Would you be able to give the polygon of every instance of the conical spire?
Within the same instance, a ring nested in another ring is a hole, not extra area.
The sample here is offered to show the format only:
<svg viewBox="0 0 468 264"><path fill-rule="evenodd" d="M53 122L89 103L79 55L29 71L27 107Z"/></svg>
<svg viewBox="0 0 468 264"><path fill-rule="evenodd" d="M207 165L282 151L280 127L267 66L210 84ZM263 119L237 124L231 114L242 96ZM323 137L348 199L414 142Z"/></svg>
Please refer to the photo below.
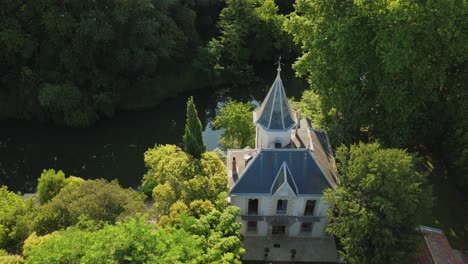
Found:
<svg viewBox="0 0 468 264"><path fill-rule="evenodd" d="M267 129L281 130L285 130L290 128L296 124L296 121L294 120L292 112L289 106L280 75L281 69L281 63L279 60L277 71L278 72L275 80L269 92L265 98L260 108L256 112L256 118L255 123L260 125Z"/></svg>

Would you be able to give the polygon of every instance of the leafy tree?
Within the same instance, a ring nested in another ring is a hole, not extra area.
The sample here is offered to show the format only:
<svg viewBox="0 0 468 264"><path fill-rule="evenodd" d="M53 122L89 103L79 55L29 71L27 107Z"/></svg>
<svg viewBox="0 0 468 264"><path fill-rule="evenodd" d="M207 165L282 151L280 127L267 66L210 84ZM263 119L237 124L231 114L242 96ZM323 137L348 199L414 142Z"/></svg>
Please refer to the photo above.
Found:
<svg viewBox="0 0 468 264"><path fill-rule="evenodd" d="M198 159L200 158L202 153L206 151L206 147L203 142L202 133L203 129L193 100L193 97L189 97L187 104L187 112L186 117L185 132L183 136L184 151L190 154L194 157Z"/></svg>
<svg viewBox="0 0 468 264"><path fill-rule="evenodd" d="M10 252L18 252L24 239L32 232L31 218L34 218L35 212L34 201L31 199L24 200L21 196L8 190L6 186L2 186L0 189L0 249L4 249Z"/></svg>
<svg viewBox="0 0 468 264"><path fill-rule="evenodd" d="M205 250L202 256L203 263L241 263L240 257L245 251L240 236L240 223L236 222L236 218L240 212L239 208L231 206L224 207L222 211L214 209L207 213L200 215L198 219L190 214L199 209L199 205L207 202L195 201L190 205L194 207L188 210L187 206L181 206L177 203L171 208L170 221L164 221L164 225L170 223L170 226L185 230L192 234L199 236L201 238L203 247Z"/></svg>
<svg viewBox="0 0 468 264"><path fill-rule="evenodd" d="M75 186L82 184L80 183L84 182L84 179L83 179L79 177L73 176L68 176L70 177L66 178L66 185L77 185Z"/></svg>
<svg viewBox="0 0 468 264"><path fill-rule="evenodd" d="M446 116L432 112L433 107L438 109L449 103L462 107L463 101L449 99L464 94L459 77L466 74L465 63L467 59L468 40L462 29L468 23L463 19L468 7L459 1L408 2L380 1L365 2L347 1L342 2L330 1L320 2L303 0L295 2L296 13L290 16L287 26L288 31L294 35L296 42L301 44L303 55L295 64L296 71L309 79L312 89L321 96L325 114L334 107L338 114L344 116L339 120L346 131L344 142L349 142L359 138L361 132L365 131L393 146L407 142L432 126L428 122L439 125L445 123Z"/></svg>
<svg viewBox="0 0 468 264"><path fill-rule="evenodd" d="M202 53L206 56L205 60L215 64L213 66L215 72L226 74L225 78L231 76L238 80L245 80L247 74L252 73L253 70L251 62L271 61L272 57L277 56L278 52L289 53L293 47L291 38L283 31L282 26L285 19L283 15L278 14L278 7L273 0L227 0L225 8L221 11L218 26L220 30L220 36L211 40L204 49Z"/></svg>
<svg viewBox="0 0 468 264"><path fill-rule="evenodd" d="M189 205L190 210L190 214L197 218L199 218L204 215L206 215L214 209L214 207L212 203L208 200L193 200Z"/></svg>
<svg viewBox="0 0 468 264"><path fill-rule="evenodd" d="M339 252L347 263L412 263L412 257L418 242L416 231L416 226L421 223L422 217L426 216L431 205L430 190L426 185L425 175L416 170L415 159L403 150L395 149L382 149L377 143L369 144L360 143L349 148L341 146L336 153L341 182L340 186L333 190L329 189L324 194L325 198L330 204L328 211L330 222L327 231L338 238L343 246L343 251Z"/></svg>
<svg viewBox="0 0 468 264"><path fill-rule="evenodd" d="M38 200L42 204L44 204L51 200L54 196L58 194L62 188L66 185L66 181L65 174L60 170L56 172L53 168L48 170L44 170L38 180L37 191Z"/></svg>
<svg viewBox="0 0 468 264"><path fill-rule="evenodd" d="M98 223L115 223L117 220L133 214L143 212L146 208L144 204L144 196L130 189L124 189L120 187L116 181L108 182L102 179L97 180L87 180L78 185L70 184L64 187L52 200L38 208L39 212L35 222L35 230L41 235L77 224L80 220L80 217L85 217Z"/></svg>
<svg viewBox="0 0 468 264"><path fill-rule="evenodd" d="M148 189L148 186L155 186L152 193L155 204L154 205L157 215L161 216L168 213L172 204L179 200L187 204L195 200L208 200L214 203L218 198L220 192L226 191L227 181L225 166L216 154L212 152L206 152L202 154L200 160L195 159L174 145L163 145L150 149L146 151L144 157L148 172L144 175L142 184L144 189Z"/></svg>
<svg viewBox="0 0 468 264"><path fill-rule="evenodd" d="M468 25L466 18L468 7L462 0L419 1L318 1L296 0L295 11L286 22L287 31L293 35L296 43L301 45L302 55L293 66L299 75L307 77L313 91L320 96L326 126L333 142L349 144L361 140L378 139L384 146L417 148L425 152L432 152L441 162L460 169L448 173L452 175L466 175L466 162L460 167L458 159L463 155L463 131L468 131L468 123L462 121L468 112L468 95L466 87L468 51L468 36L464 30Z"/></svg>
<svg viewBox="0 0 468 264"><path fill-rule="evenodd" d="M255 140L255 128L252 121L252 115L253 105L249 103L246 103L231 101L221 109L219 115L216 116L213 122L213 127L216 129L224 129L219 141L220 146L225 149L232 148L243 148L249 146L254 148Z"/></svg>
<svg viewBox="0 0 468 264"><path fill-rule="evenodd" d="M321 103L320 97L315 93L311 90L305 90L302 94L301 98L299 102L294 101L290 101L290 105L292 109L301 110L301 117L305 117L310 120L314 129L324 129L324 116L322 112Z"/></svg>
<svg viewBox="0 0 468 264"><path fill-rule="evenodd" d="M154 205L153 205L157 213L158 212L168 212L172 204L174 204L178 199L174 190L170 183L167 182L163 184L159 184L155 186L152 193L152 197L155 201Z"/></svg>
<svg viewBox="0 0 468 264"><path fill-rule="evenodd" d="M181 213L176 226L152 226L145 217L138 216L134 218L128 218L123 222L119 222L114 225L107 224L104 228L96 231L83 230L73 227L42 237L37 237L34 233L25 244L26 263L174 263L240 263L240 256L244 252L239 234L240 224L235 221L240 209L232 207L221 213L214 209L202 219L197 219L191 216ZM222 233L221 228L226 228L231 231Z"/></svg>
<svg viewBox="0 0 468 264"><path fill-rule="evenodd" d="M24 259L22 256L18 255L13 255L9 254L5 251L0 249L0 263L5 264L22 264L24 263Z"/></svg>
<svg viewBox="0 0 468 264"><path fill-rule="evenodd" d="M159 184L163 184L167 182L173 187L175 191L180 192L181 187L181 182L188 179L194 175L196 169L194 165L193 158L183 151L178 147L174 145L161 145L148 149L144 154L144 158L145 164L149 171L143 176L142 185L142 190L149 190L152 192L154 187Z"/></svg>
<svg viewBox="0 0 468 264"><path fill-rule="evenodd" d="M0 117L32 118L50 120L72 126L87 126L101 117L112 117L116 108L140 107L159 101L174 92L162 87L160 77L169 73L164 66L190 62L199 42L195 24L194 4L188 1L150 0L127 1L121 0L98 2L85 2L40 0L31 2L6 0L0 2L0 70L3 74L0 80Z"/></svg>

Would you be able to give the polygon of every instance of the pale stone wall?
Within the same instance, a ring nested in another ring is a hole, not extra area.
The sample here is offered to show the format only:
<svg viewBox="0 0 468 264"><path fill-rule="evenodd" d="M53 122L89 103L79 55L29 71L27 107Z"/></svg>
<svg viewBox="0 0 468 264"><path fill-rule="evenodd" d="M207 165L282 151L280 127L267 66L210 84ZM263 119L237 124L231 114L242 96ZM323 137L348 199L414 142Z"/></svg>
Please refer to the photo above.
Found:
<svg viewBox="0 0 468 264"><path fill-rule="evenodd" d="M290 143L291 139L292 128L288 130L284 131L268 131L263 128L259 126L257 126L257 137L256 148L274 148L276 142L281 142L282 146L283 147L284 147Z"/></svg>
<svg viewBox="0 0 468 264"><path fill-rule="evenodd" d="M296 236L307 237L305 236L320 237L325 236L325 230L327 223L326 212L327 206L321 196L307 197L298 197L266 196L261 195L257 196L231 196L231 205L239 207L241 211L241 215L248 215L248 199L258 199L258 215L265 216L272 215L276 215L276 208L277 200L282 199L288 200L287 215L298 216L303 216L306 203L307 200L316 200L316 206L314 212L314 216L321 217L320 222L314 222L312 233L308 234L301 233L301 222L294 223L287 227L287 235L292 237ZM242 224L241 233L250 236L268 236L271 232L271 226L265 221L258 221L257 226L257 232L253 233L251 232L247 233L247 221L242 221L240 216L237 220Z"/></svg>

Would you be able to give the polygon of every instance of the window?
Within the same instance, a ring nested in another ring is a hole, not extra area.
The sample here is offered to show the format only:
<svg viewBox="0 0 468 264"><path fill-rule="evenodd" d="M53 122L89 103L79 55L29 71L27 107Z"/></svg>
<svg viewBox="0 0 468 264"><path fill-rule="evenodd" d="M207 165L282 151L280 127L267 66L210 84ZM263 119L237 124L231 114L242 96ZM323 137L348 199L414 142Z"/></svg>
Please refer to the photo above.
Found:
<svg viewBox="0 0 468 264"><path fill-rule="evenodd" d="M315 200L308 200L307 199L306 204L304 211L304 215L306 216L310 216L314 215L314 213L316 202Z"/></svg>
<svg viewBox="0 0 468 264"><path fill-rule="evenodd" d="M258 213L258 199L249 199L248 204L248 214L251 215L257 215Z"/></svg>
<svg viewBox="0 0 468 264"><path fill-rule="evenodd" d="M313 228L313 223L311 222L302 222L301 227L301 233L311 233Z"/></svg>
<svg viewBox="0 0 468 264"><path fill-rule="evenodd" d="M247 221L247 232L256 232L257 230L257 221Z"/></svg>
<svg viewBox="0 0 468 264"><path fill-rule="evenodd" d="M287 202L289 201L285 200L278 200L277 203L277 207L276 214L286 214L287 208Z"/></svg>
<svg viewBox="0 0 468 264"><path fill-rule="evenodd" d="M273 225L272 228L272 234L285 234L285 229L287 228L283 225Z"/></svg>
<svg viewBox="0 0 468 264"><path fill-rule="evenodd" d="M282 144L279 142L275 142L275 148L282 148Z"/></svg>

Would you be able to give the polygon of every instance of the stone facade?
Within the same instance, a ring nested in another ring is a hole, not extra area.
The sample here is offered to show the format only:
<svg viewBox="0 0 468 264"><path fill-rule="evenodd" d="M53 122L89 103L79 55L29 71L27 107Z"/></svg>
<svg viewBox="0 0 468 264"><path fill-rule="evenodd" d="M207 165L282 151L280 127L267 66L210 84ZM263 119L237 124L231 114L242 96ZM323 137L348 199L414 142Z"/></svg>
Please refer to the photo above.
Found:
<svg viewBox="0 0 468 264"><path fill-rule="evenodd" d="M299 237L322 238L327 237L325 230L327 223L326 211L327 206L322 197L323 191L328 188L335 188L338 182L335 171L334 160L328 138L325 132L313 130L310 124L306 119L298 120L297 114L290 109L281 79L279 66L277 76L268 94L260 107L253 112L253 120L256 127L256 149L249 149L228 150L227 162L229 189L229 199L231 204L240 208L241 212L238 219L242 224L241 232L245 237L288 238Z"/></svg>

